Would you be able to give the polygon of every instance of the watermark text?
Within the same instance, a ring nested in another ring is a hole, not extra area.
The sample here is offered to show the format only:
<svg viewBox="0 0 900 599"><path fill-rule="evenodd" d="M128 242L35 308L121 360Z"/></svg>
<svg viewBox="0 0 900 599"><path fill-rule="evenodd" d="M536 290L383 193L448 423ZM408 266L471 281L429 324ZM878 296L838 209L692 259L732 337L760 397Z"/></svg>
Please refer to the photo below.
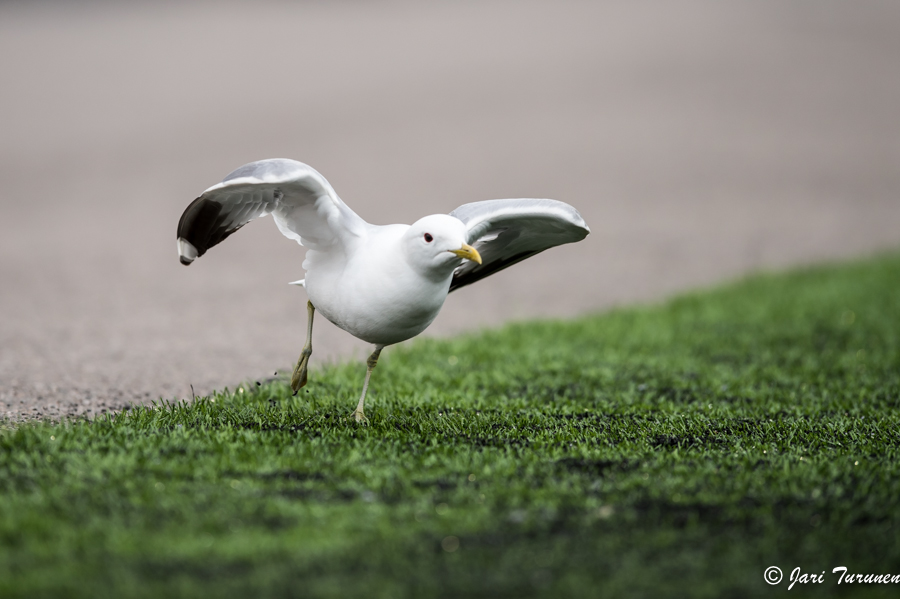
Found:
<svg viewBox="0 0 900 599"><path fill-rule="evenodd" d="M900 584L900 573L895 574L889 573L864 573L852 572L845 566L837 566L832 569L829 575L825 569L820 572L805 572L799 567L795 567L791 572L788 578L788 590L793 589L795 585L822 584L829 582L837 584L864 584L868 585L875 584ZM782 570L776 566L770 566L765 571L763 575L765 582L773 586L782 583L784 576Z"/></svg>

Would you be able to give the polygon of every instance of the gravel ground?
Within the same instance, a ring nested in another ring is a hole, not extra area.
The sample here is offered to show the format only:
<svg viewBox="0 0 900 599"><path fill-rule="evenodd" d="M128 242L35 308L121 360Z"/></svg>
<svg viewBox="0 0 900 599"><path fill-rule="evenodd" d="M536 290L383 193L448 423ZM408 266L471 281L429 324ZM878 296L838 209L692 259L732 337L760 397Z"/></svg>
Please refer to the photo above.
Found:
<svg viewBox="0 0 900 599"><path fill-rule="evenodd" d="M554 197L578 206L594 232L585 242L553 250L452 295L428 334L444 335L514 319L570 316L628 302L645 301L752 271L857 255L898 245L900 235L900 75L900 4L892 2L754 2L546 2L221 4L89 3L77 9L64 3L0 3L0 206L0 415L11 419L100 413L159 398L182 398L286 370L303 345L306 295L285 283L302 277L303 249L280 235L268 219L253 223L187 269L178 263L174 232L181 211L198 193L244 162L267 157L291 157L310 163L327 177L345 201L371 223L407 222L466 202L497 197ZM367 346L318 318L313 364L367 355Z"/></svg>

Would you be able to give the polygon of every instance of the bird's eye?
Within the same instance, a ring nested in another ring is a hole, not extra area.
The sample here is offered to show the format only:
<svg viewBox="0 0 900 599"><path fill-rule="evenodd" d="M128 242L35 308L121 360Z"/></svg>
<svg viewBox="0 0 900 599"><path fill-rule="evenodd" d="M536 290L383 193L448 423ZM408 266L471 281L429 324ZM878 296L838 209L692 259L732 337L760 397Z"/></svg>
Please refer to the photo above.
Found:
<svg viewBox="0 0 900 599"><path fill-rule="evenodd" d="M431 234L429 233L425 233L424 236L425 241L429 243L433 241L433 238Z"/></svg>

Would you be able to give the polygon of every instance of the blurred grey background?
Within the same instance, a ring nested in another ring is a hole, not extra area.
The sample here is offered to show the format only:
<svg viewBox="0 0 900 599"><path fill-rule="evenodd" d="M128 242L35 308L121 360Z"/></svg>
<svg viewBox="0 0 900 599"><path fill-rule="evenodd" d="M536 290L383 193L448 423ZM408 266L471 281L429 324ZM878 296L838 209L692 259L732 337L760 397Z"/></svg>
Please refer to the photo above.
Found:
<svg viewBox="0 0 900 599"><path fill-rule="evenodd" d="M280 235L269 218L251 224L187 269L178 263L174 233L182 209L203 190L246 161L285 156L309 163L325 175L345 201L370 223L406 222L471 201L502 197L552 197L580 209L594 232L585 242L552 250L452 295L428 334L445 335L514 319L573 316L624 303L650 300L752 271L863 254L900 243L900 3L892 1L488 1L475 2L0 3L0 416L97 413L133 402L201 393L289 368L304 343L305 293L285 283L302 277L303 249ZM366 355L368 348L320 318L316 325L314 364Z"/></svg>

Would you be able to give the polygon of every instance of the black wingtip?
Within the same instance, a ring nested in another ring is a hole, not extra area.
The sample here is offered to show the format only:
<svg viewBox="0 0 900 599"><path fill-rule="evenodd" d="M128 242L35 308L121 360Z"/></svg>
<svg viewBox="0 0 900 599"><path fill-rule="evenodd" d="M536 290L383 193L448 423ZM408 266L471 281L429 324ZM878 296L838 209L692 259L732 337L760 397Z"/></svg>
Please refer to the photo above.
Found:
<svg viewBox="0 0 900 599"><path fill-rule="evenodd" d="M223 205L202 196L196 199L187 207L182 215L178 225L177 234L180 243L183 241L189 244L193 253L188 255L188 259L193 260L201 256L210 248L218 244L239 228L240 224L230 228L224 224L228 215L223 214ZM185 252L179 251L183 256Z"/></svg>

